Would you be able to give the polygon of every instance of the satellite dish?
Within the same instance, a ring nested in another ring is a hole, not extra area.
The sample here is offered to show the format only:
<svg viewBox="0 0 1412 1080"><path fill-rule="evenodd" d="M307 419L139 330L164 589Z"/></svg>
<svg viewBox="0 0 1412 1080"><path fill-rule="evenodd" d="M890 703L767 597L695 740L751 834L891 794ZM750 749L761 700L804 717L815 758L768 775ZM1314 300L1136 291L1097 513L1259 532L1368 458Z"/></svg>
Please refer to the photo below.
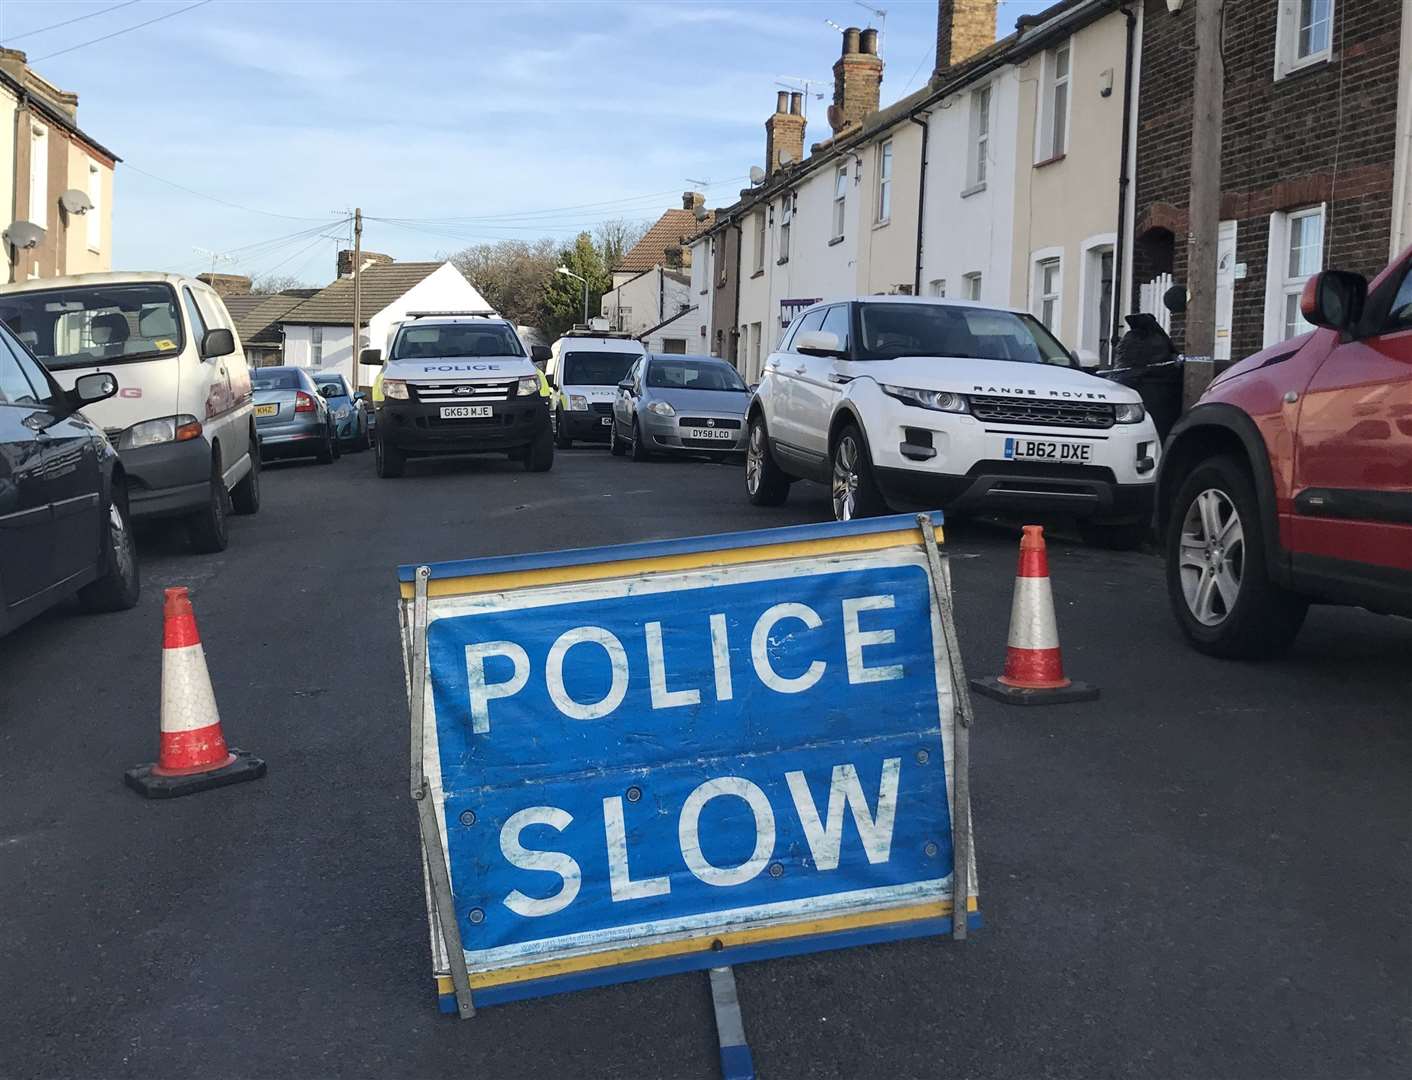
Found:
<svg viewBox="0 0 1412 1080"><path fill-rule="evenodd" d="M752 185L757 185L764 181L766 175L764 170L759 166L751 166L749 173L750 181Z"/></svg>
<svg viewBox="0 0 1412 1080"><path fill-rule="evenodd" d="M703 205L697 205L694 210L694 217L699 222L704 222L710 214Z"/></svg>
<svg viewBox="0 0 1412 1080"><path fill-rule="evenodd" d="M79 189L68 189L61 194L59 200L64 210L71 214L81 215L94 208L94 204L87 193Z"/></svg>
<svg viewBox="0 0 1412 1080"><path fill-rule="evenodd" d="M795 160L794 156L788 149L782 149L779 153L778 157L780 166L792 164Z"/></svg>
<svg viewBox="0 0 1412 1080"><path fill-rule="evenodd" d="M4 238L17 249L25 250L35 248L46 235L46 230L42 227L25 220L20 220L12 223L4 232Z"/></svg>

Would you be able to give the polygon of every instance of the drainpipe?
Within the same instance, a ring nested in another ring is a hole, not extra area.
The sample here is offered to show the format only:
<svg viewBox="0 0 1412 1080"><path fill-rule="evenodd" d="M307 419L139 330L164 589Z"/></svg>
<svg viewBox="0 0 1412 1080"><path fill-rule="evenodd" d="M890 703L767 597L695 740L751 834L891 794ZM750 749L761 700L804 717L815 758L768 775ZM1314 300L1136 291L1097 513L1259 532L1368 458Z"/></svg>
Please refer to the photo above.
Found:
<svg viewBox="0 0 1412 1080"><path fill-rule="evenodd" d="M929 123L930 114L926 113L921 119L914 115L908 118L911 122L920 126L922 130L921 141L921 159L918 196L916 253L913 296L920 296L922 275L924 222L926 183L928 163Z"/></svg>
<svg viewBox="0 0 1412 1080"><path fill-rule="evenodd" d="M659 276L659 305L658 314L655 322L660 324L664 317L664 304L665 300L664 295L665 288L664 277L664 269L660 263L658 266Z"/></svg>
<svg viewBox="0 0 1412 1080"><path fill-rule="evenodd" d="M736 232L736 251L734 286L735 293L732 332L736 334L736 340L737 346L735 352L734 365L739 372L740 352L739 344L740 340L739 324L741 283L740 278L743 241L743 231L740 221L739 214L732 223Z"/></svg>
<svg viewBox="0 0 1412 1080"><path fill-rule="evenodd" d="M1112 303L1112 318L1107 366L1112 367L1116 347L1120 337L1122 313L1129 305L1131 283L1125 280L1126 239L1128 191L1131 183L1130 166L1131 122L1133 103L1133 76L1136 41L1137 14L1130 8L1124 7L1119 9L1127 19L1124 90L1117 226L1114 257L1114 273L1115 285Z"/></svg>

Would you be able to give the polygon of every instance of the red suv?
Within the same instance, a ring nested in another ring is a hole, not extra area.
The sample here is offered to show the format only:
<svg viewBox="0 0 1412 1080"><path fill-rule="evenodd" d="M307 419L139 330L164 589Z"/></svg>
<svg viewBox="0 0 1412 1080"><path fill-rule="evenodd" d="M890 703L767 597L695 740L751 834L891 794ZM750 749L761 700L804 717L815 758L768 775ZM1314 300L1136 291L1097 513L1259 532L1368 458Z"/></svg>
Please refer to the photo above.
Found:
<svg viewBox="0 0 1412 1080"><path fill-rule="evenodd" d="M1410 247L1370 284L1358 274L1330 270L1309 280L1300 299L1303 316L1317 329L1236 363L1218 377L1170 435L1157 485L1158 525L1166 544L1168 590L1175 616L1192 645L1203 652L1231 658L1276 655L1294 640L1310 602L1360 605L1377 612L1412 616L1412 251Z"/></svg>

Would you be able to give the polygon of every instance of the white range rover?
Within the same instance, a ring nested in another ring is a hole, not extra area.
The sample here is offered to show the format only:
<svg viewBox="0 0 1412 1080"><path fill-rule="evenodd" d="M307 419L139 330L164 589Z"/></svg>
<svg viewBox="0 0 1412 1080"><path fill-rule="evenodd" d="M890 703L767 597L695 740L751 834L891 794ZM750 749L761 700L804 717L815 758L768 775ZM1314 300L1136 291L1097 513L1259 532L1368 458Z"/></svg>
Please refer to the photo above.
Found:
<svg viewBox="0 0 1412 1080"><path fill-rule="evenodd" d="M822 303L800 313L768 359L748 412L747 493L755 505L782 504L794 479L830 484L835 518L843 521L905 507L945 508L960 513L1014 512L1075 515L1088 542L1117 548L1140 544L1150 522L1160 441L1136 391L1081 371L1072 355L1033 315L964 301L888 296Z"/></svg>

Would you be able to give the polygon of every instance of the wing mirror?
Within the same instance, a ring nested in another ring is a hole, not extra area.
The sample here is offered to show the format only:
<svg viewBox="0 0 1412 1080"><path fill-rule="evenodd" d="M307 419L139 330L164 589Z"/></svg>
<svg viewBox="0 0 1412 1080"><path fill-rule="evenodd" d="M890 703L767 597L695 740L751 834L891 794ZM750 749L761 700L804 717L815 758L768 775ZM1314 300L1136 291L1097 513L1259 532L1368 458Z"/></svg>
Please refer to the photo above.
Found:
<svg viewBox="0 0 1412 1080"><path fill-rule="evenodd" d="M76 381L73 389L68 394L70 402L75 409L79 409L87 405L113 397L118 391L118 381L111 373L99 372L80 376Z"/></svg>
<svg viewBox="0 0 1412 1080"><path fill-rule="evenodd" d="M533 364L543 370L552 355L551 351L548 347L541 345L532 345L530 348L530 357Z"/></svg>
<svg viewBox="0 0 1412 1080"><path fill-rule="evenodd" d="M1368 289L1367 280L1361 275L1349 271L1327 270L1316 274L1306 282L1300 301L1301 312L1305 320L1314 325L1350 333L1362 319Z"/></svg>
<svg viewBox="0 0 1412 1080"><path fill-rule="evenodd" d="M214 328L206 331L200 345L200 354L202 359L210 359L227 355L235 351L235 343L232 331L227 328Z"/></svg>
<svg viewBox="0 0 1412 1080"><path fill-rule="evenodd" d="M376 348L366 348L361 351L359 358L361 364L373 366L381 366L383 362L381 350Z"/></svg>
<svg viewBox="0 0 1412 1080"><path fill-rule="evenodd" d="M618 390L627 391L630 395L633 388L633 384L629 379L618 383Z"/></svg>
<svg viewBox="0 0 1412 1080"><path fill-rule="evenodd" d="M808 355L823 356L839 356L842 352L841 343L837 334L829 331L813 330L800 333L795 340L794 345L795 351Z"/></svg>

